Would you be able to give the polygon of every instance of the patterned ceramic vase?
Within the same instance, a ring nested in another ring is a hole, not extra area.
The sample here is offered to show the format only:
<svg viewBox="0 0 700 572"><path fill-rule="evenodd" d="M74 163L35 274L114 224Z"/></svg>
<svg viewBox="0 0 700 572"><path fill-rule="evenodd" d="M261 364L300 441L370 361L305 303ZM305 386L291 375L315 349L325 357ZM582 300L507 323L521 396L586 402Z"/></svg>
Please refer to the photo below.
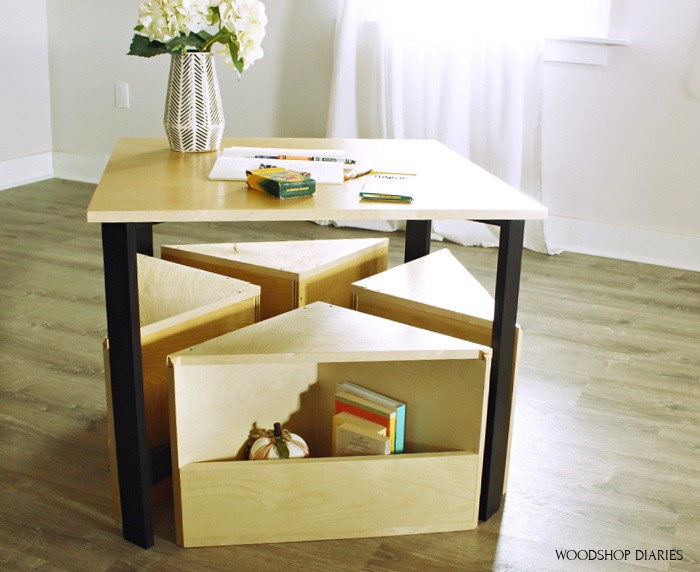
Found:
<svg viewBox="0 0 700 572"><path fill-rule="evenodd" d="M165 109L164 124L171 149L180 152L205 152L218 150L221 144L224 127L223 109L213 54L209 52L190 52L172 55Z"/></svg>

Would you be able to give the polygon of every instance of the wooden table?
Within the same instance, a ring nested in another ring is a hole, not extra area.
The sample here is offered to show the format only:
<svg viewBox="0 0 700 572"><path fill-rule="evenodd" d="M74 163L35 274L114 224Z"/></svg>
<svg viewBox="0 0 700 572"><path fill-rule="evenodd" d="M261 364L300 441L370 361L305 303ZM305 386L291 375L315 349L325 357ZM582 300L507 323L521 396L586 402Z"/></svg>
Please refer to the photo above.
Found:
<svg viewBox="0 0 700 572"><path fill-rule="evenodd" d="M355 159L359 168L417 173L420 185L411 204L359 201L362 178L342 185L319 185L313 197L281 201L247 190L244 182L209 181L207 177L217 153L189 154L171 152L164 138L119 139L87 211L87 221L102 225L107 322L110 345L110 368L123 530L124 538L146 549L154 544L150 486L170 473L170 449L151 450L147 449L144 416L136 253L153 254L152 224L161 222L230 221L365 220L407 220L405 258L407 262L430 252L431 219L466 219L486 221L500 227L500 235L492 345L493 353L479 518L487 521L500 507L503 490L512 394L513 351L525 220L545 219L546 208L434 140L259 139L224 139L223 146L243 146L322 149L345 149L348 157Z"/></svg>

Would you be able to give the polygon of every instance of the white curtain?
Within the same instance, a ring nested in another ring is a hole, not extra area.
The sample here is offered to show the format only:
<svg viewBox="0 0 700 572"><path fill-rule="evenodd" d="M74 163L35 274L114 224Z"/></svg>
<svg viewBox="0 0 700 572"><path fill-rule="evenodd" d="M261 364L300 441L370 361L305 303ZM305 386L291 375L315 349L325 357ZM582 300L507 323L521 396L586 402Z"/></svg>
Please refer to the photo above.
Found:
<svg viewBox="0 0 700 572"><path fill-rule="evenodd" d="M540 117L543 35L537 1L504 0L340 0L337 23L328 133L330 137L393 138L429 138L438 140L537 200L541 200ZM434 221L433 230L437 235L462 244L497 245L496 228L465 221ZM526 247L547 253L541 222L526 225ZM395 222L378 228L388 230L397 229ZM348 225L365 226L355 220Z"/></svg>

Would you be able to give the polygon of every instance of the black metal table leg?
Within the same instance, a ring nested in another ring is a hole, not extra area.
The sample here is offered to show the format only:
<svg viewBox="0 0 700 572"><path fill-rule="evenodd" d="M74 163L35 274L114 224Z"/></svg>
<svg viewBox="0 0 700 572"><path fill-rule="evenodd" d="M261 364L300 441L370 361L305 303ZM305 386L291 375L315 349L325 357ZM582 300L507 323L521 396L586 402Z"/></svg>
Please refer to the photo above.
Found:
<svg viewBox="0 0 700 572"><path fill-rule="evenodd" d="M404 262L408 262L429 254L430 250L430 243L432 220L407 220L406 225L405 252Z"/></svg>
<svg viewBox="0 0 700 572"><path fill-rule="evenodd" d="M500 507L503 494L512 401L512 378L514 362L515 329L518 303L524 230L524 220L488 222L500 225L500 233L492 340L493 355L490 381L480 504L480 520L488 520Z"/></svg>
<svg viewBox="0 0 700 572"><path fill-rule="evenodd" d="M150 548L154 542L152 512L150 496L151 474L150 457L146 440L137 277L136 254L141 249L147 250L149 242L146 228L135 223L103 223L102 231L108 336L110 341L110 373L122 520L123 535L125 539L144 548ZM152 237L149 245L152 252Z"/></svg>
<svg viewBox="0 0 700 572"><path fill-rule="evenodd" d="M153 256L153 223L134 223L136 231L136 247L138 253Z"/></svg>

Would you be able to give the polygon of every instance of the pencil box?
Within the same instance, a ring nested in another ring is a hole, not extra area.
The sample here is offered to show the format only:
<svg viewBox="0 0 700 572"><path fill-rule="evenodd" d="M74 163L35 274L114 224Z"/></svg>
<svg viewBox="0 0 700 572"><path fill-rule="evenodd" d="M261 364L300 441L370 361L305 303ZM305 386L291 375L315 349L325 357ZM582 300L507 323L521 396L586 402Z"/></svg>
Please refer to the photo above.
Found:
<svg viewBox="0 0 700 572"><path fill-rule="evenodd" d="M280 167L270 167L246 171L246 180L247 184L250 188L280 199L303 196L313 195L315 192L316 182L306 174Z"/></svg>

